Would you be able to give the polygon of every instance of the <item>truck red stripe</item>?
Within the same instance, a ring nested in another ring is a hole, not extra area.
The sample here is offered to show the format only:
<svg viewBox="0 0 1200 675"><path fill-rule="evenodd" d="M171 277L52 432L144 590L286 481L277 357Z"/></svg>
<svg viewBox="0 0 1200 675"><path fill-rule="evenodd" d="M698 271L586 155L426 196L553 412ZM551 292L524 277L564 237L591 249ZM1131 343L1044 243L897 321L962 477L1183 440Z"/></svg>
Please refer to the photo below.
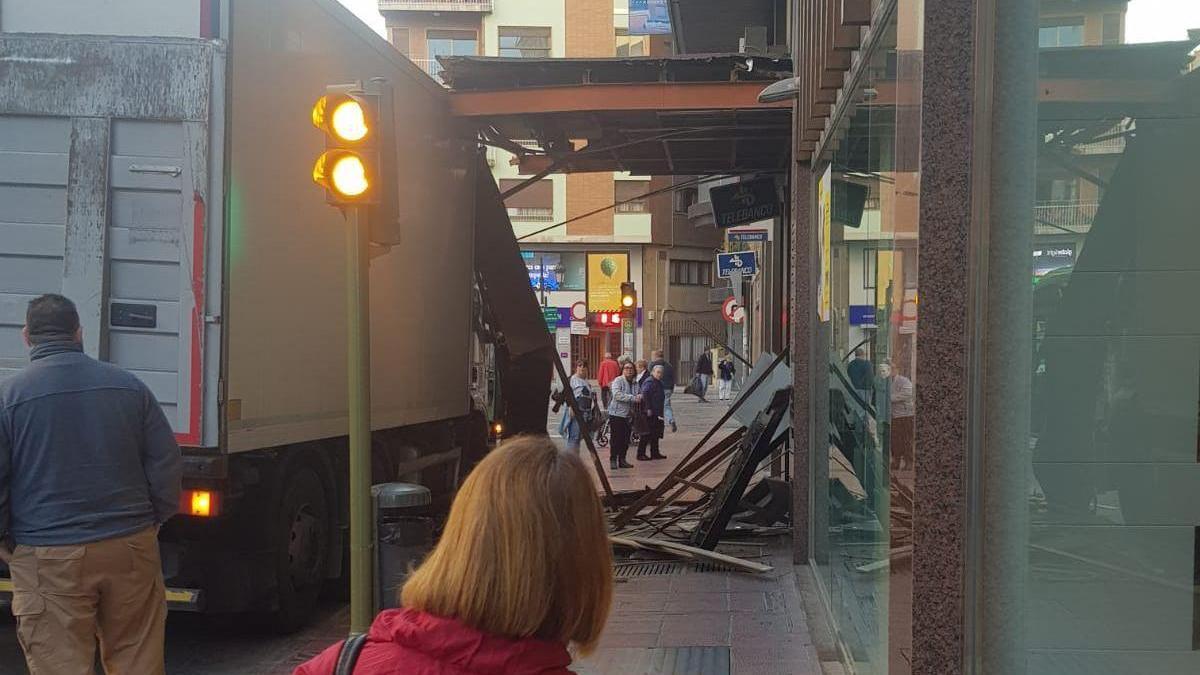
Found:
<svg viewBox="0 0 1200 675"><path fill-rule="evenodd" d="M191 350L190 358L189 417L188 432L175 434L178 444L189 446L199 446L201 438L200 422L202 406L203 375L201 353L204 328L204 239L205 205L202 195L194 193L191 291L193 296Z"/></svg>

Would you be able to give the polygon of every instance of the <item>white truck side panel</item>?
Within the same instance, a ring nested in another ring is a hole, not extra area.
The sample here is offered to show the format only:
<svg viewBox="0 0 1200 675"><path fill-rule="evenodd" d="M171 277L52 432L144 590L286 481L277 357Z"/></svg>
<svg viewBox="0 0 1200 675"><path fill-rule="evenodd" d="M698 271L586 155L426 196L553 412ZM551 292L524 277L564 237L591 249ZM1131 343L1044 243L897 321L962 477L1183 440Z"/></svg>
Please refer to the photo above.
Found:
<svg viewBox="0 0 1200 675"><path fill-rule="evenodd" d="M214 94L214 69L221 67L220 45L199 40L0 34L0 377L24 365L27 353L19 337L27 301L40 293L60 292L74 300L79 310L88 354L132 370L154 391L182 445L217 445L214 409L216 405L215 367L206 367L205 338L219 342L220 335L207 327L206 308L213 304L205 289L220 288L220 265L212 265L205 246L220 246L219 230L208 220L214 195L209 162L210 102Z"/></svg>
<svg viewBox="0 0 1200 675"><path fill-rule="evenodd" d="M471 155L457 152L443 90L334 0L264 0L233 3L230 18L230 114L226 332L226 428L228 449L233 452L346 434L347 427L345 219L311 180L311 167L324 148L323 135L310 124L310 109L326 85L384 77L394 86L401 179L401 203L408 218L402 242L371 261L372 425L376 430L462 416L469 412L469 347L473 244Z"/></svg>
<svg viewBox="0 0 1200 675"><path fill-rule="evenodd" d="M7 32L180 37L201 37L201 8L204 3L217 0L0 0L0 31Z"/></svg>

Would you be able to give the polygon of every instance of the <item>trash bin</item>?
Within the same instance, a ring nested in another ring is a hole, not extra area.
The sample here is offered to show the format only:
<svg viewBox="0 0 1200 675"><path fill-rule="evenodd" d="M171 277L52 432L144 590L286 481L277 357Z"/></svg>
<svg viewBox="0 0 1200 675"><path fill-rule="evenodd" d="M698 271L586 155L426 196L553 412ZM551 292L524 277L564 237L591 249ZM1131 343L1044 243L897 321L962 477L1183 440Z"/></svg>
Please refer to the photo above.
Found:
<svg viewBox="0 0 1200 675"><path fill-rule="evenodd" d="M398 593L411 569L421 562L432 546L432 519L427 515L432 493L424 486L408 483L386 483L372 486L372 494L375 528L375 577L376 611L399 606Z"/></svg>

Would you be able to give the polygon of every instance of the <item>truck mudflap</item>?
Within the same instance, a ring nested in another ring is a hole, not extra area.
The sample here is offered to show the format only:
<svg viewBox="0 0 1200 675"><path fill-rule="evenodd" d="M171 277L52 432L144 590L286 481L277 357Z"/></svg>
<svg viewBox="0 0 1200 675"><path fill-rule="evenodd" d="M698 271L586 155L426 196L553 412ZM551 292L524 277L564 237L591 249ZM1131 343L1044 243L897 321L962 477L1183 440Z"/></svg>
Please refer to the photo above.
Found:
<svg viewBox="0 0 1200 675"><path fill-rule="evenodd" d="M195 589L173 588L167 587L165 593L169 610L197 612L202 609L202 591ZM13 584L10 578L0 578L0 605L7 606L11 605L13 589Z"/></svg>

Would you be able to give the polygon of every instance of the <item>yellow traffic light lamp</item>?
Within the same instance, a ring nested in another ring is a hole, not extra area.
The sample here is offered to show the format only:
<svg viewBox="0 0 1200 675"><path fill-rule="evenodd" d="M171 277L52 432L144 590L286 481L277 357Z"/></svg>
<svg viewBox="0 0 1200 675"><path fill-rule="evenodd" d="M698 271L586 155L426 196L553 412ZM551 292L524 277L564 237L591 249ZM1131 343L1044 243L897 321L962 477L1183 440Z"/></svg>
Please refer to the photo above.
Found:
<svg viewBox="0 0 1200 675"><path fill-rule="evenodd" d="M622 282L620 286L621 302L621 310L623 315L628 316L632 316L636 314L637 300L637 292L634 282Z"/></svg>
<svg viewBox="0 0 1200 675"><path fill-rule="evenodd" d="M371 124L368 120L369 113L364 107L364 102L352 95L335 93L323 96L317 101L312 110L312 119L314 126L346 143L357 143L363 141L371 133Z"/></svg>
<svg viewBox="0 0 1200 675"><path fill-rule="evenodd" d="M313 180L341 199L348 201L362 197L371 187L372 178L362 157L354 152L339 150L330 150L320 155L313 169Z"/></svg>

